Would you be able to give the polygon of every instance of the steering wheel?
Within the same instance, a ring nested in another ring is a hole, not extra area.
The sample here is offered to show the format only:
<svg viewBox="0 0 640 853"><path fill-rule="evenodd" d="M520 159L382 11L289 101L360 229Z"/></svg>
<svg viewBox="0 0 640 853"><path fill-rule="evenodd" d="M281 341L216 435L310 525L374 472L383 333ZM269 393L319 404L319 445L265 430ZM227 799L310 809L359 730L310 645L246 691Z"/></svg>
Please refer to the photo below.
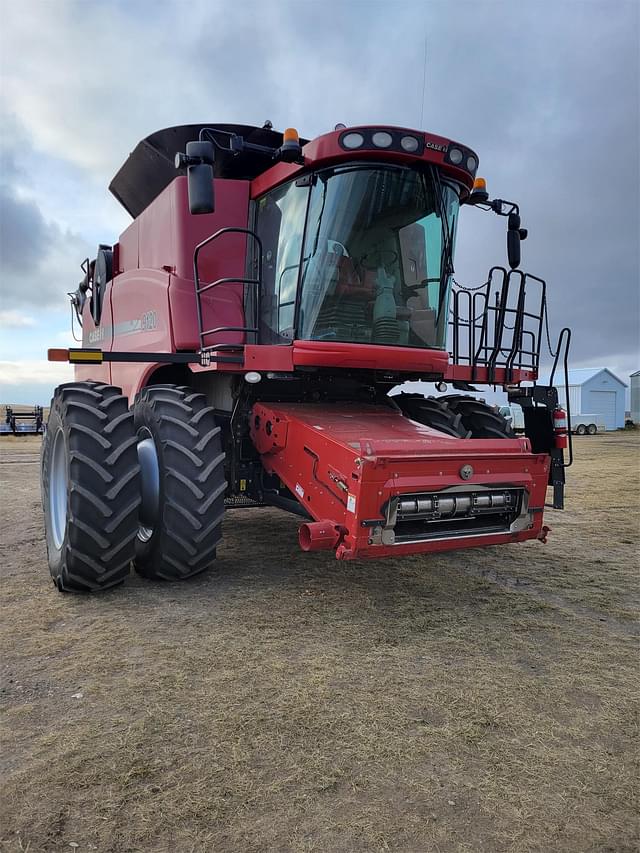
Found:
<svg viewBox="0 0 640 853"><path fill-rule="evenodd" d="M339 241L331 239L327 239L327 253L333 254L344 257L349 257L349 253L345 245Z"/></svg>
<svg viewBox="0 0 640 853"><path fill-rule="evenodd" d="M363 268L369 270L375 270L382 266L383 267L393 266L398 260L398 253L393 250L385 249L376 249L364 254L359 259L359 265Z"/></svg>

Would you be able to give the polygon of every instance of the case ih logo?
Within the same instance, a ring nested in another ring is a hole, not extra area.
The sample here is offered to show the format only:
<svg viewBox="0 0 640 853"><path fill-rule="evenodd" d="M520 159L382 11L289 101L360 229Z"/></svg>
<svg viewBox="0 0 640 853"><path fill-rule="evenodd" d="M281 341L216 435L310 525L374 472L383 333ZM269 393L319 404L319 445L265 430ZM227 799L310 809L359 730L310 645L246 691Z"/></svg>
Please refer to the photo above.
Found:
<svg viewBox="0 0 640 853"><path fill-rule="evenodd" d="M443 152L447 151L447 146L430 140L425 140L425 148L433 150Z"/></svg>
<svg viewBox="0 0 640 853"><path fill-rule="evenodd" d="M88 337L88 343L91 344L99 343L105 339L107 329L111 330L111 327L99 327L89 332Z"/></svg>
<svg viewBox="0 0 640 853"><path fill-rule="evenodd" d="M88 344L95 344L104 341L106 337L112 335L116 337L124 336L142 332L154 330L158 327L157 316L156 311L147 311L138 318L123 321L112 326L108 325L99 327L89 332L88 339Z"/></svg>

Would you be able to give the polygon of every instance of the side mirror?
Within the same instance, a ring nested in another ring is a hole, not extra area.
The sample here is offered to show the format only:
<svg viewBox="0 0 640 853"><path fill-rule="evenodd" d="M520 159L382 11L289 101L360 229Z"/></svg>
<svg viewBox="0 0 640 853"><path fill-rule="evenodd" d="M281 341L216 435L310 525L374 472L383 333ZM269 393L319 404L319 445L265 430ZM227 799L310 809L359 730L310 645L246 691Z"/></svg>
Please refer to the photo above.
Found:
<svg viewBox="0 0 640 853"><path fill-rule="evenodd" d="M507 248L508 262L511 269L515 269L520 265L521 257L521 239L520 218L519 214L511 213L508 217L507 244Z"/></svg>
<svg viewBox="0 0 640 853"><path fill-rule="evenodd" d="M113 252L112 247L104 244L99 244L96 258L93 263L93 269L91 307L93 318L96 325L100 323L101 315L107 283L113 279Z"/></svg>
<svg viewBox="0 0 640 853"><path fill-rule="evenodd" d="M507 230L507 248L508 262L511 269L516 269L520 264L521 259L520 242L520 236L518 230Z"/></svg>
<svg viewBox="0 0 640 853"><path fill-rule="evenodd" d="M191 214L208 214L213 212L215 208L213 179L214 147L212 143L208 141L199 142L193 141L186 144L186 154L177 153L175 159L175 165L177 169L187 167L189 205Z"/></svg>

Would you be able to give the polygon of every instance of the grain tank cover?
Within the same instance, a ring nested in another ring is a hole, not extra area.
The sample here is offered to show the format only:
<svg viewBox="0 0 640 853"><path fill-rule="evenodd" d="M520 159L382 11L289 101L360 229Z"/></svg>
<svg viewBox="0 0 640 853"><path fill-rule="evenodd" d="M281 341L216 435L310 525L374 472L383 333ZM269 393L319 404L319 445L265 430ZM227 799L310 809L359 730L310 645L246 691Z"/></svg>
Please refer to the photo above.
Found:
<svg viewBox="0 0 640 853"><path fill-rule="evenodd" d="M197 140L200 132L204 127L240 135L248 142L276 149L282 145L283 134L270 129L244 125L207 123L171 127L155 132L141 141L129 156L111 182L109 190L135 219L178 174L186 174L186 169L176 170L174 160L176 152L185 150L187 142ZM216 147L216 158L214 168L215 177L251 180L274 163L268 156L258 152L246 151L235 156L220 149L229 144L222 132L217 138L221 148Z"/></svg>

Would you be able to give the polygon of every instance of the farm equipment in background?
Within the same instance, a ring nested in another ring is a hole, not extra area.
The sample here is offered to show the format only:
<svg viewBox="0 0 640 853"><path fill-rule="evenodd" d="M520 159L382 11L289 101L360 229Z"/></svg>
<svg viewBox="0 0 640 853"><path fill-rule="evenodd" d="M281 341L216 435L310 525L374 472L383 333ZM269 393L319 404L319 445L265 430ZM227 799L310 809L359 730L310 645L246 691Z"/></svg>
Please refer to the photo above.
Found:
<svg viewBox="0 0 640 853"><path fill-rule="evenodd" d="M0 423L0 435L18 435L41 434L44 429L44 423L43 410L41 406L35 405L32 410L26 411L16 411L12 406L5 406L5 418L4 422Z"/></svg>
<svg viewBox="0 0 640 853"><path fill-rule="evenodd" d="M573 434L580 436L588 435L590 436L595 435L599 432L606 432L606 424L602 416L598 414L587 414L579 413L575 415L572 414L572 422L571 426Z"/></svg>
<svg viewBox="0 0 640 853"><path fill-rule="evenodd" d="M548 484L553 487L553 506L562 508L569 426L552 380L557 368L566 371L570 332L559 335L550 385L536 385L543 334L549 340L545 281L519 270L521 241L527 237L516 203L490 199L484 181L476 177L478 156L464 145L421 131L384 126L338 128L311 141L301 140L293 129L277 134L268 122L262 128L232 125L181 126L157 132L138 144L109 187L134 219L115 245L100 245L95 259L83 262L84 278L71 296L82 331L82 348L49 351L49 359L75 363L77 381L56 389L41 464L49 571L60 590L98 590L123 581L131 566L148 578L178 580L207 569L216 557L224 511L239 507L277 506L301 516L299 543L304 551L325 550L342 559L396 556L546 538L543 514ZM481 287L467 290L452 281L456 226L463 206L484 208L506 218L509 268L494 267ZM496 410L472 396L478 385L501 386L524 411L525 435L516 435ZM439 396L389 392L408 379L437 383Z"/></svg>

